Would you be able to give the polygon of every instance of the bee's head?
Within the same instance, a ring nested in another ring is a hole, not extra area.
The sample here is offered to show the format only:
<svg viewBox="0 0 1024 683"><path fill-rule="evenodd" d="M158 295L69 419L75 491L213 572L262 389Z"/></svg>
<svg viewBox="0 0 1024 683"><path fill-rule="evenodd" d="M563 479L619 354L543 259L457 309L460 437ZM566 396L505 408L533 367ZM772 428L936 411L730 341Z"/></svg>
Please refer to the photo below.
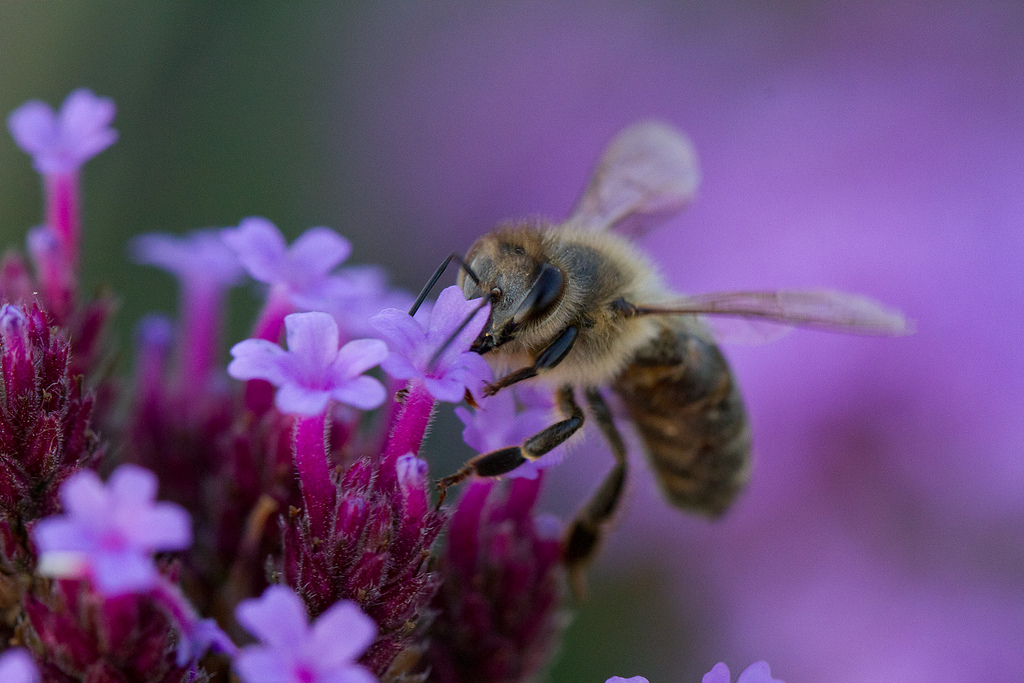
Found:
<svg viewBox="0 0 1024 683"><path fill-rule="evenodd" d="M499 347L544 321L555 310L563 295L565 280L563 271L547 259L540 230L532 226L501 227L477 240L467 253L466 262L479 279L479 285L460 272L460 283L467 298L487 297L491 304L490 318L472 346L472 350L482 354Z"/></svg>

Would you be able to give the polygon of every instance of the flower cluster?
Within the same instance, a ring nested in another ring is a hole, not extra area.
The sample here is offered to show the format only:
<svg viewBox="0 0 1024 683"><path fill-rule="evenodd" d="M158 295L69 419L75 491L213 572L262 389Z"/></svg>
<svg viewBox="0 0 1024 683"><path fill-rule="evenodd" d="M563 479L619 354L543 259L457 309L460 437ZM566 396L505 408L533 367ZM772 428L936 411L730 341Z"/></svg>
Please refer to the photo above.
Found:
<svg viewBox="0 0 1024 683"><path fill-rule="evenodd" d="M480 452L515 445L547 425L550 399L527 389L475 401L493 371L469 346L488 320L489 308L451 286L413 315L401 310L412 298L389 288L379 269L341 265L352 251L348 241L327 228L311 228L290 245L270 221L253 216L230 228L137 237L130 249L135 260L175 275L181 290L179 319L148 315L138 327L134 378L114 385L100 370L108 352L104 331L111 308L107 299L83 301L77 289L79 169L84 162L116 141L113 103L80 89L56 112L35 101L12 113L8 126L45 180L46 224L29 232L28 259L11 252L0 267L0 610L0 639L15 646L0 656L0 681L31 683L38 681L239 681L255 683L527 681L535 679L549 663L568 616L559 522L535 512L544 469L559 462L558 450L511 473L509 485L473 481L454 507L434 503L428 463L418 455L438 402L470 402L476 410L458 409L468 444ZM233 345L228 366L221 363L225 294L246 276L266 287L264 305L250 337ZM767 666L741 675L741 683L769 682ZM717 666L705 683L728 679Z"/></svg>

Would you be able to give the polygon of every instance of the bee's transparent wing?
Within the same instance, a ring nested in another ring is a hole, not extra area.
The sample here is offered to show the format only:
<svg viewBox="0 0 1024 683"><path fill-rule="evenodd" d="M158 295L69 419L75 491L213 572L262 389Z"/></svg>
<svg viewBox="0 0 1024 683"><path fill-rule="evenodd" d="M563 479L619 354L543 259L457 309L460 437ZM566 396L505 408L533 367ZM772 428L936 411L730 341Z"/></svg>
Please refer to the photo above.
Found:
<svg viewBox="0 0 1024 683"><path fill-rule="evenodd" d="M684 297L679 300L653 306L639 305L635 307L637 315L676 315L689 314L740 319L742 324L735 326L716 327L729 341L764 341L776 338L788 327L798 326L865 335L902 336L913 333L912 326L900 312L865 296L830 290L782 290L758 292L717 292ZM733 333L734 329L740 329L736 337Z"/></svg>
<svg viewBox="0 0 1024 683"><path fill-rule="evenodd" d="M681 132L663 123L650 121L633 124L619 133L606 148L585 190L568 221L569 225L594 230L612 229L634 236L640 236L685 208L694 196L700 180L700 176L696 153L692 144Z"/></svg>

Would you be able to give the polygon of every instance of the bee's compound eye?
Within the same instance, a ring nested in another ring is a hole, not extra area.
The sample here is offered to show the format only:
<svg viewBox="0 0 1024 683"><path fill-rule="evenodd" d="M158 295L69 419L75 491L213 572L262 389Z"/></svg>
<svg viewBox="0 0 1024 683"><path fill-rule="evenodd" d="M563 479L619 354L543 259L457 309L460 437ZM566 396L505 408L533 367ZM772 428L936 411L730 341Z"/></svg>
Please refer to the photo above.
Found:
<svg viewBox="0 0 1024 683"><path fill-rule="evenodd" d="M498 287L494 287L490 293L490 301L494 302L500 299L503 295L503 291Z"/></svg>

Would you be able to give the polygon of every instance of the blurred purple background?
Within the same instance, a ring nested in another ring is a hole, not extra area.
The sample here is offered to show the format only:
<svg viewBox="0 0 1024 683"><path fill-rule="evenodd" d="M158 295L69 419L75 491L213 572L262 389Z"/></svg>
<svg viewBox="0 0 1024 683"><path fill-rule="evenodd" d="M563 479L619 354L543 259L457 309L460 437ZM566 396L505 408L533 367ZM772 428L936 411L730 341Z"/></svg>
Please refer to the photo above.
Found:
<svg viewBox="0 0 1024 683"><path fill-rule="evenodd" d="M655 680L694 680L720 658L736 667L764 657L786 681L1017 681L1024 677L1024 368L1021 354L1024 222L1024 5L1009 3L747 3L698 8L668 2L625 5L605 3L468 7L459 16L408 5L373 18L357 41L339 48L351 58L338 83L347 129L361 132L344 146L395 223L411 227L401 258L417 269L467 245L498 219L527 215L565 217L602 145L621 127L642 117L668 120L690 133L702 158L705 182L691 210L644 240L676 287L684 291L828 286L865 293L902 308L917 323L917 335L901 339L863 339L799 332L769 346L728 348L751 407L757 466L748 494L720 524L685 519L661 501L639 457L631 500L596 571L610 585L643 564L655 565L661 591L671 585L680 621L651 627L678 630L674 664L667 656L638 671ZM551 503L567 511L595 484L611 460L593 440L571 454L555 478L569 499Z"/></svg>
<svg viewBox="0 0 1024 683"><path fill-rule="evenodd" d="M408 288L417 289L440 260L504 218L566 215L606 141L638 118L662 118L689 133L701 158L705 179L694 206L643 242L679 291L827 286L868 294L904 310L917 324L916 336L898 339L851 338L801 331L766 346L726 348L750 404L755 442L755 472L748 492L721 523L684 517L662 501L638 452L628 501L594 570L591 600L579 610L551 680L586 681L643 674L653 682L696 681L720 659L737 671L763 657L787 683L1018 681L1024 679L1024 333L1024 4L1017 2L660 2L352 3L235 5L167 0L105 8L80 0L59 3L10 3L0 8L0 101L7 111L31 96L55 102L81 84L118 101L120 142L91 166L86 179L86 281L111 281L126 297L122 323L174 299L165 279L138 269L112 268L130 233L233 224L246 215L264 214L293 237L310 225L329 224L354 241L354 261L383 263ZM6 242L38 220L38 194L27 163L8 140L0 142L0 215ZM549 480L547 508L566 516L592 491L612 460L593 438L571 452ZM449 415L427 445L438 472L469 456ZM253 303L236 315L234 339L245 333Z"/></svg>

